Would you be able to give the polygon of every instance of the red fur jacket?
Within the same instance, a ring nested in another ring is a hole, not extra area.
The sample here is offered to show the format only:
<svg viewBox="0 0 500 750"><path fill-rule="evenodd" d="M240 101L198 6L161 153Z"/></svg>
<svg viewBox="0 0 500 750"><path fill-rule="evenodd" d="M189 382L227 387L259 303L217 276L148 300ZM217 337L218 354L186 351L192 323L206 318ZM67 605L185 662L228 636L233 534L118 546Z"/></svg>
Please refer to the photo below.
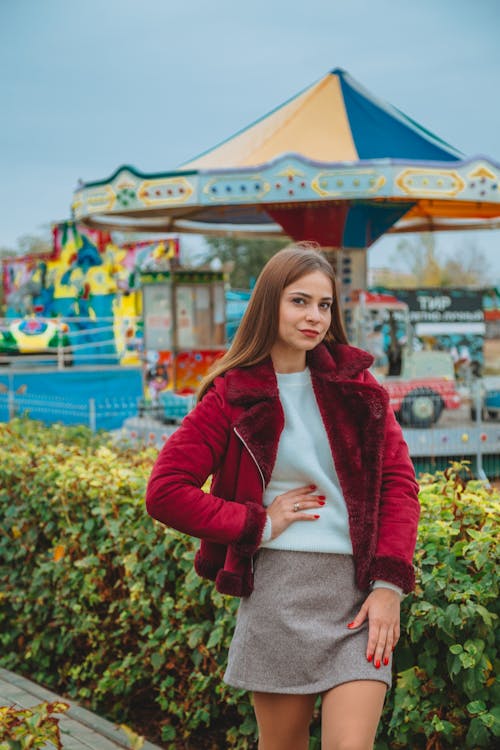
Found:
<svg viewBox="0 0 500 750"><path fill-rule="evenodd" d="M215 580L219 592L237 596L248 596L253 589L253 556L259 546L267 514L262 504L263 492L271 477L284 420L274 369L269 358L255 366L231 370L217 379L201 401L168 440L158 456L148 484L146 502L149 514L165 524L202 540L195 559L195 568L200 575ZM338 476L347 506L358 588L368 590L371 580L382 579L397 585L407 592L413 588L414 578L412 563L419 512L415 475L400 428L389 405L387 393L366 369L372 362L372 356L349 345L321 345L307 354L312 383L325 426ZM210 494L200 489L211 474L213 478Z"/></svg>

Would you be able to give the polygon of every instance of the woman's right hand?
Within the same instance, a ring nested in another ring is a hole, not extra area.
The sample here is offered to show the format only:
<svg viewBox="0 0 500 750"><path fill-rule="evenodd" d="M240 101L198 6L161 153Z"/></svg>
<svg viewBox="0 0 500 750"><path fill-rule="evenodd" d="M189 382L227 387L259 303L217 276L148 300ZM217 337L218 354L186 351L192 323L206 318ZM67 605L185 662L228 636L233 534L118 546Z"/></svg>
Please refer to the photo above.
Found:
<svg viewBox="0 0 500 750"><path fill-rule="evenodd" d="M304 510L317 509L325 504L325 496L312 494L316 488L314 484L291 490L277 496L267 508L267 513L271 519L272 525L272 532L271 539L274 539L282 533L288 526L297 521L306 521L313 522L321 517L317 514L305 513Z"/></svg>

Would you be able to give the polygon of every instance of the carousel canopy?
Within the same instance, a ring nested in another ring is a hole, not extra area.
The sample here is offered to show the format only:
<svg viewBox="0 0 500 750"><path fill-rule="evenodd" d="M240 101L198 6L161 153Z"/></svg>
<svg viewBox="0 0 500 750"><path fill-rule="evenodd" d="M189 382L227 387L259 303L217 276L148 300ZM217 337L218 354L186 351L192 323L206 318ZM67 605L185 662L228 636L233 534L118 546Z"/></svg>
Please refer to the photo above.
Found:
<svg viewBox="0 0 500 750"><path fill-rule="evenodd" d="M345 71L336 69L323 78L257 121L219 145L183 165L187 169L224 169L228 167L258 166L273 160L282 154L294 152L309 160L326 163L392 158L440 161L452 161L464 158L462 154L388 104L376 99Z"/></svg>
<svg viewBox="0 0 500 750"><path fill-rule="evenodd" d="M144 174L129 166L120 167L108 180L83 184L74 195L73 211L76 219L100 228L140 231L195 231L209 234L230 226L233 230L285 234L297 239L314 240L327 247L366 248L386 231L424 231L440 229L467 229L494 225L500 216L499 180L500 166L484 157L464 158L463 154L389 104L375 98L343 70L337 69L238 133L175 170L166 173Z"/></svg>

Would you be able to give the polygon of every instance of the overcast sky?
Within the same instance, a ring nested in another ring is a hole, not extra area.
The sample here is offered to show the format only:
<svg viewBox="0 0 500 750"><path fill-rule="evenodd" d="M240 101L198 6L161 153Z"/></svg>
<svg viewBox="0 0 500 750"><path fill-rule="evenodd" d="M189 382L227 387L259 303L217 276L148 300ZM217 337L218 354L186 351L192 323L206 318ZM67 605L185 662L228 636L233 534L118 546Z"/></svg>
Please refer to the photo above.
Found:
<svg viewBox="0 0 500 750"><path fill-rule="evenodd" d="M107 178L120 164L130 164L145 172L169 170L226 138L336 67L343 67L377 96L388 101L468 155L484 154L500 163L499 29L500 0L248 0L0 0L0 246L14 246L19 235L40 232L42 225L69 217L73 191L78 179L86 181ZM471 239L487 254L493 275L500 280L500 230L471 234L441 234L437 246L448 255ZM394 238L382 238L370 253L370 266L387 264L395 246Z"/></svg>

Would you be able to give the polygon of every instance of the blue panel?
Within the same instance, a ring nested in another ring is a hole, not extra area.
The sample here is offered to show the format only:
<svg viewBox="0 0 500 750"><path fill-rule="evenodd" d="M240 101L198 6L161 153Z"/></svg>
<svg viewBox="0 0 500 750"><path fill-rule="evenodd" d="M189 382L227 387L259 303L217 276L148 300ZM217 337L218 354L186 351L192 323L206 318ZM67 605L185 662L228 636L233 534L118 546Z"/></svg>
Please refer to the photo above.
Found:
<svg viewBox="0 0 500 750"><path fill-rule="evenodd" d="M392 202L385 205L376 204L370 206L369 228L368 235L368 246L374 242L393 226L396 222L406 214L415 204L410 202L398 204Z"/></svg>
<svg viewBox="0 0 500 750"><path fill-rule="evenodd" d="M143 394L142 375L140 368L116 368L107 370L72 370L40 372L19 371L0 375L0 381L10 392L11 406L14 405L16 414L24 414L48 424L59 422L66 424L90 424L91 419L90 406L90 398L95 400L95 424L97 429L111 430L119 428L128 417L136 416L138 403ZM9 417L9 393L0 393L0 421L7 421Z"/></svg>
<svg viewBox="0 0 500 750"><path fill-rule="evenodd" d="M365 206L353 204L349 207L345 222L343 236L343 247L352 248L365 248L368 246L367 235L368 230L367 225L369 214Z"/></svg>
<svg viewBox="0 0 500 750"><path fill-rule="evenodd" d="M228 342L232 341L250 300L251 292L243 290L228 290L225 295L226 299L226 335Z"/></svg>
<svg viewBox="0 0 500 750"><path fill-rule="evenodd" d="M346 109L355 145L360 159L391 158L443 161L457 161L462 155L457 150L445 143L397 110L382 102L375 100L368 92L363 90L349 75L339 75Z"/></svg>
<svg viewBox="0 0 500 750"><path fill-rule="evenodd" d="M351 203L345 222L343 240L343 246L349 248L363 248L368 247L411 209L414 204L410 203L400 203L374 204L360 203Z"/></svg>

